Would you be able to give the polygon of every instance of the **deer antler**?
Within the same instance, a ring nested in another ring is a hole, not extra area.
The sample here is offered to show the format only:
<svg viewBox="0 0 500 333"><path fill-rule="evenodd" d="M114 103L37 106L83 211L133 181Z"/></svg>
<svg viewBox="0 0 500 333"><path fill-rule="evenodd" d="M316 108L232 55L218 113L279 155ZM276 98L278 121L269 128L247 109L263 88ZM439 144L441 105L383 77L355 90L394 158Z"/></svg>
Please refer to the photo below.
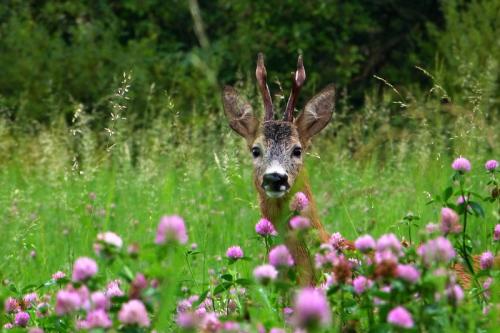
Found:
<svg viewBox="0 0 500 333"><path fill-rule="evenodd" d="M293 113L299 92L306 78L305 70L303 64L303 60L301 55L299 55L297 63L297 69L294 76L293 81L292 91L288 100L284 115L284 121L293 122Z"/></svg>
<svg viewBox="0 0 500 333"><path fill-rule="evenodd" d="M264 63L264 57L262 53L259 53L258 56L256 71L256 77L258 82L259 88L261 92L264 104L265 114L264 121L268 121L273 119L273 106L271 98L269 89L266 82L266 78L267 74L266 69Z"/></svg>

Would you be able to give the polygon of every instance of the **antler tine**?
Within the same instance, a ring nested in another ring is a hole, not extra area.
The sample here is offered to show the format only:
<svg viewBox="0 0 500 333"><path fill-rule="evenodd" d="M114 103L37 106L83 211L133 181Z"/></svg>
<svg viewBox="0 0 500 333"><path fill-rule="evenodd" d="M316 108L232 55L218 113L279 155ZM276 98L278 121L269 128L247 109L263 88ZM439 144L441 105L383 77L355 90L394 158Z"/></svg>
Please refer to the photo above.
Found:
<svg viewBox="0 0 500 333"><path fill-rule="evenodd" d="M265 114L264 121L268 121L273 119L273 106L269 89L266 82L266 78L267 74L266 69L264 63L264 55L259 52L258 57L256 71L256 76L260 91L261 92L264 104Z"/></svg>
<svg viewBox="0 0 500 333"><path fill-rule="evenodd" d="M292 91L287 103L284 116L284 120L291 122L293 121L293 113L299 92L306 78L305 70L303 64L303 60L301 55L299 55L297 63L297 69L294 76L293 81Z"/></svg>

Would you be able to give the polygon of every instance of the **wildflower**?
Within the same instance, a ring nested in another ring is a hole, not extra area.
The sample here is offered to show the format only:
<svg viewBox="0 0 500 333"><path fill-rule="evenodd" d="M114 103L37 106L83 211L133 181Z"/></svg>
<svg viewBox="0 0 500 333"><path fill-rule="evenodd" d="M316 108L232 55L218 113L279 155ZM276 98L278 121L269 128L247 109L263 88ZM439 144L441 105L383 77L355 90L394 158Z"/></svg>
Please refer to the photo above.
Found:
<svg viewBox="0 0 500 333"><path fill-rule="evenodd" d="M19 311L20 307L19 303L16 299L12 297L8 297L5 301L4 304L4 308L6 313L13 313Z"/></svg>
<svg viewBox="0 0 500 333"><path fill-rule="evenodd" d="M57 280L55 281L62 279L66 277L66 274L65 273L61 271L58 271L53 274L52 275L52 279Z"/></svg>
<svg viewBox="0 0 500 333"><path fill-rule="evenodd" d="M290 210L293 211L300 212L307 208L309 205L309 200L306 195L302 192L297 192L294 196L290 204Z"/></svg>
<svg viewBox="0 0 500 333"><path fill-rule="evenodd" d="M137 273L134 279L131 284L131 286L129 292L130 298L140 298L142 291L147 288L148 284L148 282L145 276L141 273Z"/></svg>
<svg viewBox="0 0 500 333"><path fill-rule="evenodd" d="M377 251L375 254L375 255L374 259L377 264L380 264L384 262L388 263L388 262L396 264L398 261L398 257L391 251L387 249L388 250L381 251Z"/></svg>
<svg viewBox="0 0 500 333"><path fill-rule="evenodd" d="M301 230L308 229L310 226L310 221L308 218L300 216L295 216L291 218L290 222L289 222L292 229L297 230Z"/></svg>
<svg viewBox="0 0 500 333"><path fill-rule="evenodd" d="M390 311L388 314L387 318L387 322L395 326L406 328L411 328L415 325L414 324L411 314L403 307L402 306L398 306Z"/></svg>
<svg viewBox="0 0 500 333"><path fill-rule="evenodd" d="M271 281L273 281L277 278L278 272L273 265L266 264L256 267L253 272L254 278L259 282L265 285Z"/></svg>
<svg viewBox="0 0 500 333"><path fill-rule="evenodd" d="M376 245L375 241L372 236L368 235L364 235L359 237L358 237L355 242L355 248L361 252L366 253L374 249Z"/></svg>
<svg viewBox="0 0 500 333"><path fill-rule="evenodd" d="M373 282L369 279L363 276L357 276L353 281L353 285L355 293L359 295L363 293L373 285Z"/></svg>
<svg viewBox="0 0 500 333"><path fill-rule="evenodd" d="M275 236L278 234L277 233L272 223L268 220L264 218L261 218L255 226L255 229L256 233L262 236Z"/></svg>
<svg viewBox="0 0 500 333"><path fill-rule="evenodd" d="M186 312L192 309L192 302L188 299L181 299L177 304L177 305L176 309L178 313Z"/></svg>
<svg viewBox="0 0 500 333"><path fill-rule="evenodd" d="M392 251L388 250L381 251L376 251L374 260L376 264L375 271L374 273L376 277L388 278L392 278L396 276L397 266L398 262L398 258Z"/></svg>
<svg viewBox="0 0 500 333"><path fill-rule="evenodd" d="M277 268L280 267L290 267L294 265L294 261L288 249L285 245L278 245L271 250L269 254L269 260L270 264Z"/></svg>
<svg viewBox="0 0 500 333"><path fill-rule="evenodd" d="M49 313L48 312L49 308L49 304L45 302L41 303L39 303L36 307L36 315L38 318L42 318Z"/></svg>
<svg viewBox="0 0 500 333"><path fill-rule="evenodd" d="M38 301L38 296L36 292L32 292L34 293L30 293L26 294L23 298L23 301L24 305L28 308Z"/></svg>
<svg viewBox="0 0 500 333"><path fill-rule="evenodd" d="M448 287L445 291L446 297L447 295L448 300L451 304L456 306L457 305L462 301L464 297L464 293L461 287L457 284L455 284L448 286Z"/></svg>
<svg viewBox="0 0 500 333"><path fill-rule="evenodd" d="M493 265L494 257L492 252L488 251L486 252L484 252L480 257L480 266L482 270L490 269Z"/></svg>
<svg viewBox="0 0 500 333"><path fill-rule="evenodd" d="M496 224L498 225L495 225L494 231L494 235L493 237L494 241L500 241L500 224Z"/></svg>
<svg viewBox="0 0 500 333"><path fill-rule="evenodd" d="M37 252L35 250L31 250L30 253L30 257L35 258L37 254Z"/></svg>
<svg viewBox="0 0 500 333"><path fill-rule="evenodd" d="M235 300L233 299L229 299L227 303L227 312L230 313L234 313L237 308L237 304Z"/></svg>
<svg viewBox="0 0 500 333"><path fill-rule="evenodd" d="M471 169L471 165L470 161L465 158L460 156L460 157L454 160L451 166L452 166L453 169L460 172L469 172Z"/></svg>
<svg viewBox="0 0 500 333"><path fill-rule="evenodd" d="M342 235L338 232L332 234L329 240L329 244L331 244L332 245L334 249L339 250L339 251L343 249L345 244L345 240Z"/></svg>
<svg viewBox="0 0 500 333"><path fill-rule="evenodd" d="M90 297L91 302L92 304L92 308L96 310L104 310L109 309L110 305L110 301L109 300L103 292L97 291L98 292L93 292Z"/></svg>
<svg viewBox="0 0 500 333"><path fill-rule="evenodd" d="M56 303L55 310L57 315L61 316L79 309L81 305L81 298L79 294L73 290L60 290L57 294L56 299Z"/></svg>
<svg viewBox="0 0 500 333"><path fill-rule="evenodd" d="M334 259L333 264L334 277L336 282L341 283L350 283L351 278L352 276L352 272L351 267L352 265L350 261L346 259L347 258L343 255L339 255Z"/></svg>
<svg viewBox="0 0 500 333"><path fill-rule="evenodd" d="M290 324L293 318L292 318L294 310L290 307L284 307L283 310L283 316L287 324Z"/></svg>
<svg viewBox="0 0 500 333"><path fill-rule="evenodd" d="M232 260L237 260L243 258L244 254L240 246L232 246L227 249L226 254L227 257Z"/></svg>
<svg viewBox="0 0 500 333"><path fill-rule="evenodd" d="M118 280L113 280L108 283L107 288L105 292L105 295L110 298L124 296L124 292L120 289L120 281Z"/></svg>
<svg viewBox="0 0 500 333"><path fill-rule="evenodd" d="M457 213L453 210L447 207L443 207L441 211L441 231L446 235L450 233L455 234L460 233L462 229L462 227L459 222L459 217Z"/></svg>
<svg viewBox="0 0 500 333"><path fill-rule="evenodd" d="M376 246L376 250L380 252L381 252L385 250L390 250L394 253L398 254L401 250L401 244L397 238L394 234L390 233L391 234L385 234L380 237L377 242Z"/></svg>
<svg viewBox="0 0 500 333"><path fill-rule="evenodd" d="M425 264L429 265L434 262L441 263L447 263L455 256L455 252L453 247L451 243L445 238L440 236L438 238L430 240L418 248L417 252L422 258Z"/></svg>
<svg viewBox="0 0 500 333"><path fill-rule="evenodd" d="M29 321L30 317L30 315L26 312L18 312L15 316L14 322L16 326L25 327L26 327Z"/></svg>
<svg viewBox="0 0 500 333"><path fill-rule="evenodd" d="M415 283L419 280L420 276L420 273L414 266L410 265L405 265L401 264L397 266L396 272L396 276L410 283Z"/></svg>
<svg viewBox="0 0 500 333"><path fill-rule="evenodd" d="M316 253L315 256L315 265L317 269L325 268L328 267L332 267L334 262L337 258L338 254L337 253L333 251L333 247L329 244L322 244L319 251L323 251L324 254L320 253Z"/></svg>
<svg viewBox="0 0 500 333"><path fill-rule="evenodd" d="M96 262L92 259L87 257L79 257L75 262L73 267L73 271L72 280L79 282L87 280L92 277L97 273L98 269Z"/></svg>
<svg viewBox="0 0 500 333"><path fill-rule="evenodd" d="M271 333L285 333L287 332L283 329L279 328L270 328L272 329L268 332Z"/></svg>
<svg viewBox="0 0 500 333"><path fill-rule="evenodd" d="M160 245L169 242L177 242L181 244L185 244L188 240L188 238L184 221L181 217L175 215L173 216L164 216L162 217L158 226L155 243Z"/></svg>
<svg viewBox="0 0 500 333"><path fill-rule="evenodd" d="M484 294L487 299L489 299L491 296L491 292L490 287L491 289L491 285L493 282L493 278L489 277L488 277L483 284Z"/></svg>
<svg viewBox="0 0 500 333"><path fill-rule="evenodd" d="M426 232L430 234L431 233L433 233L437 231L439 227L438 226L437 224L432 223L428 223L425 227Z"/></svg>
<svg viewBox="0 0 500 333"><path fill-rule="evenodd" d="M315 327L319 325L324 326L328 325L331 321L331 314L329 305L325 295L319 290L312 288L306 288L299 291L295 298L294 305L294 318L297 326L306 328Z"/></svg>
<svg viewBox="0 0 500 333"><path fill-rule="evenodd" d="M201 317L195 313L189 312L181 312L177 314L176 318L176 322L179 327L187 331L194 331L196 327L197 327L201 319Z"/></svg>
<svg viewBox="0 0 500 333"><path fill-rule="evenodd" d="M202 330L204 332L212 332L214 333L219 331L221 327L221 324L218 318L216 313L212 312L211 313L207 313L204 317L201 324Z"/></svg>
<svg viewBox="0 0 500 333"><path fill-rule="evenodd" d="M495 160L488 160L485 164L485 169L490 172L494 171L498 166L499 164L499 162Z"/></svg>
<svg viewBox="0 0 500 333"><path fill-rule="evenodd" d="M328 289L332 287L338 283L336 279L334 274L325 274L325 281L324 286Z"/></svg>
<svg viewBox="0 0 500 333"><path fill-rule="evenodd" d="M148 314L144 305L141 301L137 300L132 300L123 304L118 314L118 318L121 323L127 325L136 325L143 327L149 327L150 323L149 319Z"/></svg>
<svg viewBox="0 0 500 333"><path fill-rule="evenodd" d="M99 328L108 328L112 326L112 321L111 321L107 312L102 309L99 309L88 312L87 316L84 322L83 321L83 326L82 328L90 330L90 329Z"/></svg>
<svg viewBox="0 0 500 333"><path fill-rule="evenodd" d="M5 324L4 324L3 328L6 329L12 329L14 327L12 323L7 323Z"/></svg>
<svg viewBox="0 0 500 333"><path fill-rule="evenodd" d="M469 201L469 196L460 195L457 199L456 202L457 205L461 205L465 203L467 201Z"/></svg>
<svg viewBox="0 0 500 333"><path fill-rule="evenodd" d="M99 233L97 236L97 240L107 245L112 246L117 248L121 248L123 244L123 242L121 238L116 233L108 231L108 232Z"/></svg>

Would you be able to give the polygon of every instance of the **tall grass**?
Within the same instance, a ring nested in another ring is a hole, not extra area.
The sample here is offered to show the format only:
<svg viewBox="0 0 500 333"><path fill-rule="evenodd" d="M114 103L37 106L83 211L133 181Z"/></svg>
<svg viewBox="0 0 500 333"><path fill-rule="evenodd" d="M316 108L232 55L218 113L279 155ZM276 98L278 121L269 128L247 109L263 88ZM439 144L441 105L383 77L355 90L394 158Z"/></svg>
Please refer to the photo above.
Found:
<svg viewBox="0 0 500 333"><path fill-rule="evenodd" d="M202 122L194 117L184 120L177 116L181 112L169 101L158 117L146 127L135 129L126 112L126 88L131 81L125 76L110 102L119 111L105 133L96 133L90 129L88 119L76 105L72 126L60 121L31 133L10 126L4 121L0 127L2 160L0 199L4 221L0 235L1 271L3 279L15 279L16 283L33 282L34 275L42 281L57 269L67 269L75 257L89 252L89 246L98 231L113 230L124 236L128 242L140 242L151 237L161 214L177 213L185 217L190 227L191 240L199 245L203 255L189 279L192 283L204 283L209 265L228 246L234 243L242 244L251 249L258 245L253 236L253 225L259 217L255 191L252 186L250 158L241 139L230 131L221 112ZM331 231L339 231L350 239L368 230L376 235L390 231L407 238L411 236L401 222L408 212L418 216L420 226L437 219L437 208L426 204L432 195L442 188L450 176L449 165L453 156L463 155L472 160L475 168L481 168L485 159L498 157L498 122L488 120L481 111L472 112L465 106L441 103L434 95L396 97L399 103L393 103L394 91L389 88L379 104L368 98L365 108L353 116L350 109L341 100L333 124L317 139L307 157L309 173L324 224ZM475 240L480 248L498 217L488 216L472 223ZM96 200L89 199L89 193L96 193ZM486 177L476 182L484 187ZM31 250L37 254L30 258Z"/></svg>

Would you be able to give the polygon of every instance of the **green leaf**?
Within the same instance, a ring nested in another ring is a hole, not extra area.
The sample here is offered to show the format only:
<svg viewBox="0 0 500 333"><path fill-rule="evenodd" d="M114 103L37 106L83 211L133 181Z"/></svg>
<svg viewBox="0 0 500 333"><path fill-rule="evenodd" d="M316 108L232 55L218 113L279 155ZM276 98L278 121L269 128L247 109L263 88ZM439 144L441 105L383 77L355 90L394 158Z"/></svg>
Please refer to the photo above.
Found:
<svg viewBox="0 0 500 333"><path fill-rule="evenodd" d="M388 293L381 291L375 291L371 294L374 296L379 298L383 300L390 300L391 296L390 293Z"/></svg>
<svg viewBox="0 0 500 333"><path fill-rule="evenodd" d="M221 279L223 279L227 281L231 281L229 282L233 281L233 276L230 274L229 273L221 275Z"/></svg>
<svg viewBox="0 0 500 333"><path fill-rule="evenodd" d="M484 218L485 216L484 210L483 209L479 203L475 202L469 202L469 206L471 207L473 211L476 215Z"/></svg>
<svg viewBox="0 0 500 333"><path fill-rule="evenodd" d="M469 198L473 196L479 198L479 199L483 200L486 198L484 197L480 194L476 192L472 191L467 191L467 194L469 194Z"/></svg>
<svg viewBox="0 0 500 333"><path fill-rule="evenodd" d="M215 287L213 294L216 295L221 293L229 289L233 284L229 282L223 282Z"/></svg>
<svg viewBox="0 0 500 333"><path fill-rule="evenodd" d="M253 284L253 281L251 279L247 279L241 278L235 281L236 284L243 286L249 286Z"/></svg>
<svg viewBox="0 0 500 333"><path fill-rule="evenodd" d="M14 284L10 284L8 287L9 290L17 294L19 294L19 292L15 286Z"/></svg>
<svg viewBox="0 0 500 333"><path fill-rule="evenodd" d="M120 276L121 276L129 282L133 280L134 278L133 272L131 270L128 266L124 266L122 272L120 272Z"/></svg>
<svg viewBox="0 0 500 333"><path fill-rule="evenodd" d="M453 188L450 186L448 187L444 190L442 196L443 194L443 200L444 202L448 201L448 199L452 196L453 192Z"/></svg>
<svg viewBox="0 0 500 333"><path fill-rule="evenodd" d="M25 294L26 293L31 291L37 288L39 286L34 284L30 284L22 288L21 293Z"/></svg>

